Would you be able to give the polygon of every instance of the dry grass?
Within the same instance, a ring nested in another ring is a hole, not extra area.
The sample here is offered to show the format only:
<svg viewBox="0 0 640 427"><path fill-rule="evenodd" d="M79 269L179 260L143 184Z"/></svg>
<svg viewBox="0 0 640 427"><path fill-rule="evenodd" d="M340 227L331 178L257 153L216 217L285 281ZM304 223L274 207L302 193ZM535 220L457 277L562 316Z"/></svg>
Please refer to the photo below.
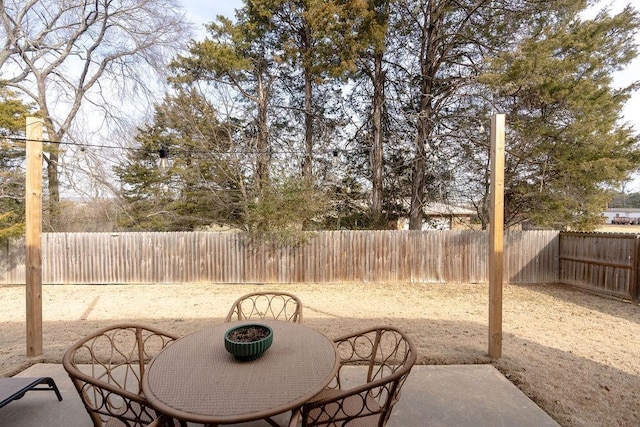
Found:
<svg viewBox="0 0 640 427"><path fill-rule="evenodd" d="M390 284L212 285L208 284L93 286L43 286L44 352L43 359L29 360L25 358L25 329L24 286L0 286L3 309L0 315L2 348L0 352L0 373L8 376L37 361L60 362L64 350L73 342L96 328L118 322L132 320L153 325L178 334L187 334L211 322L221 322L236 297L254 290L286 290L299 296L304 304L304 317L307 324L333 337L372 325L393 324L405 330L416 341L420 364L492 363L563 426L640 426L640 410L637 393L640 388L640 309L636 305L592 295L555 285L504 286L503 311L503 358L492 362L488 356L488 285L394 283Z"/></svg>

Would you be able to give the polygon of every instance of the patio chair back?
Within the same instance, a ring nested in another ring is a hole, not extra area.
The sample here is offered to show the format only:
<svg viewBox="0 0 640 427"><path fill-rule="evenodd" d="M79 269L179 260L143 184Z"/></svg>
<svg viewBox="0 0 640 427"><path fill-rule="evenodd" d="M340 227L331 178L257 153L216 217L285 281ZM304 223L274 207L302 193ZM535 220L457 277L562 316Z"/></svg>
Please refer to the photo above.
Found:
<svg viewBox="0 0 640 427"><path fill-rule="evenodd" d="M301 412L302 426L350 426L384 426L388 420L393 407L399 398L401 388L416 360L416 349L410 338L397 328L385 326L369 329L335 340L341 359L341 364L338 374L333 383L310 402L304 405ZM349 383L344 380L346 370L350 370ZM353 374L358 371L364 372L361 378L355 378ZM356 370L352 367L366 365L366 370Z"/></svg>
<svg viewBox="0 0 640 427"><path fill-rule="evenodd" d="M176 336L151 327L134 324L119 324L102 329L78 341L67 350L63 358L63 365L79 394L83 403L91 418L95 427L103 427L107 425L120 425L132 427L148 426L157 416L156 412L147 405L147 401L142 394L142 378L147 363L161 350L175 340Z"/></svg>
<svg viewBox="0 0 640 427"><path fill-rule="evenodd" d="M292 294L283 292L255 292L243 296L235 301L224 322L229 322L234 320L271 319L302 323L302 303L298 297Z"/></svg>

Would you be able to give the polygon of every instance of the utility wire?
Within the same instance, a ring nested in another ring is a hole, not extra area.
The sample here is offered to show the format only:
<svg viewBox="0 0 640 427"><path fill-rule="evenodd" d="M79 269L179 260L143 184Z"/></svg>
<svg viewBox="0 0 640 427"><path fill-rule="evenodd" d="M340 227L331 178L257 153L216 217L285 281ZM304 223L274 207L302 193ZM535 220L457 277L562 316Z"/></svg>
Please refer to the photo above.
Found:
<svg viewBox="0 0 640 427"><path fill-rule="evenodd" d="M73 142L67 142L44 140L35 140L22 137L12 136L5 136L4 138L16 142L40 142L45 143L79 147L81 149L91 148L106 149L114 149L126 151L150 152L158 152L165 150L170 153L217 154L217 155L228 154L247 154L251 155L256 154L273 154L277 155L286 154L306 155L306 152L298 150L262 150L240 151L228 151L202 150L192 150L181 148L174 148L160 147L157 149L151 149L143 147L130 147L112 146L100 144L89 144ZM335 158L341 153L351 153L359 151L358 149L329 148L320 150L314 150L314 153L321 154L332 154Z"/></svg>

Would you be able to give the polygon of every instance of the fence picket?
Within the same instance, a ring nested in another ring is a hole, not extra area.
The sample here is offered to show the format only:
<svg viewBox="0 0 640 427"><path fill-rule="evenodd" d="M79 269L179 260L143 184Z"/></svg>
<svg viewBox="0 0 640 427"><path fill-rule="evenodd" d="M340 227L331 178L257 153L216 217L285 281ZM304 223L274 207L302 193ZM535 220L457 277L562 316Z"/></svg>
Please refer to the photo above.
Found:
<svg viewBox="0 0 640 427"><path fill-rule="evenodd" d="M291 247L256 242L239 233L218 232L120 233L43 233L43 284L173 283L190 282L229 283L253 282L276 283L301 282L319 282L390 281L476 283L487 281L488 240L486 232L479 231L327 231L314 233L306 243ZM559 282L559 232L553 231L505 232L506 243L505 280L512 283L548 283ZM0 248L0 284L24 284L24 242L13 242ZM608 262L614 262L610 252L627 250L628 245L619 244L595 249L587 245L580 255L590 259L599 255L609 257ZM636 274L606 276L607 290L612 292L627 291L631 288L621 282ZM586 267L577 268L566 258L562 265L566 274L572 270L575 277ZM596 274L593 269L582 274ZM618 262L629 263L630 257Z"/></svg>

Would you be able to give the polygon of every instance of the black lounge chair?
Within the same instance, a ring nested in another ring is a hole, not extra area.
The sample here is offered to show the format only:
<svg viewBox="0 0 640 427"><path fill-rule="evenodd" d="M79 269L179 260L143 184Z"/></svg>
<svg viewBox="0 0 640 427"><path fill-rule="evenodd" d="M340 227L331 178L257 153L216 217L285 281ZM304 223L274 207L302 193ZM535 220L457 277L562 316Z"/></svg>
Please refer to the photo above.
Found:
<svg viewBox="0 0 640 427"><path fill-rule="evenodd" d="M11 377L9 378L0 378L0 408L15 400L22 398L26 392L34 390L37 391L54 391L59 401L61 401L62 397L54 380L50 377Z"/></svg>

